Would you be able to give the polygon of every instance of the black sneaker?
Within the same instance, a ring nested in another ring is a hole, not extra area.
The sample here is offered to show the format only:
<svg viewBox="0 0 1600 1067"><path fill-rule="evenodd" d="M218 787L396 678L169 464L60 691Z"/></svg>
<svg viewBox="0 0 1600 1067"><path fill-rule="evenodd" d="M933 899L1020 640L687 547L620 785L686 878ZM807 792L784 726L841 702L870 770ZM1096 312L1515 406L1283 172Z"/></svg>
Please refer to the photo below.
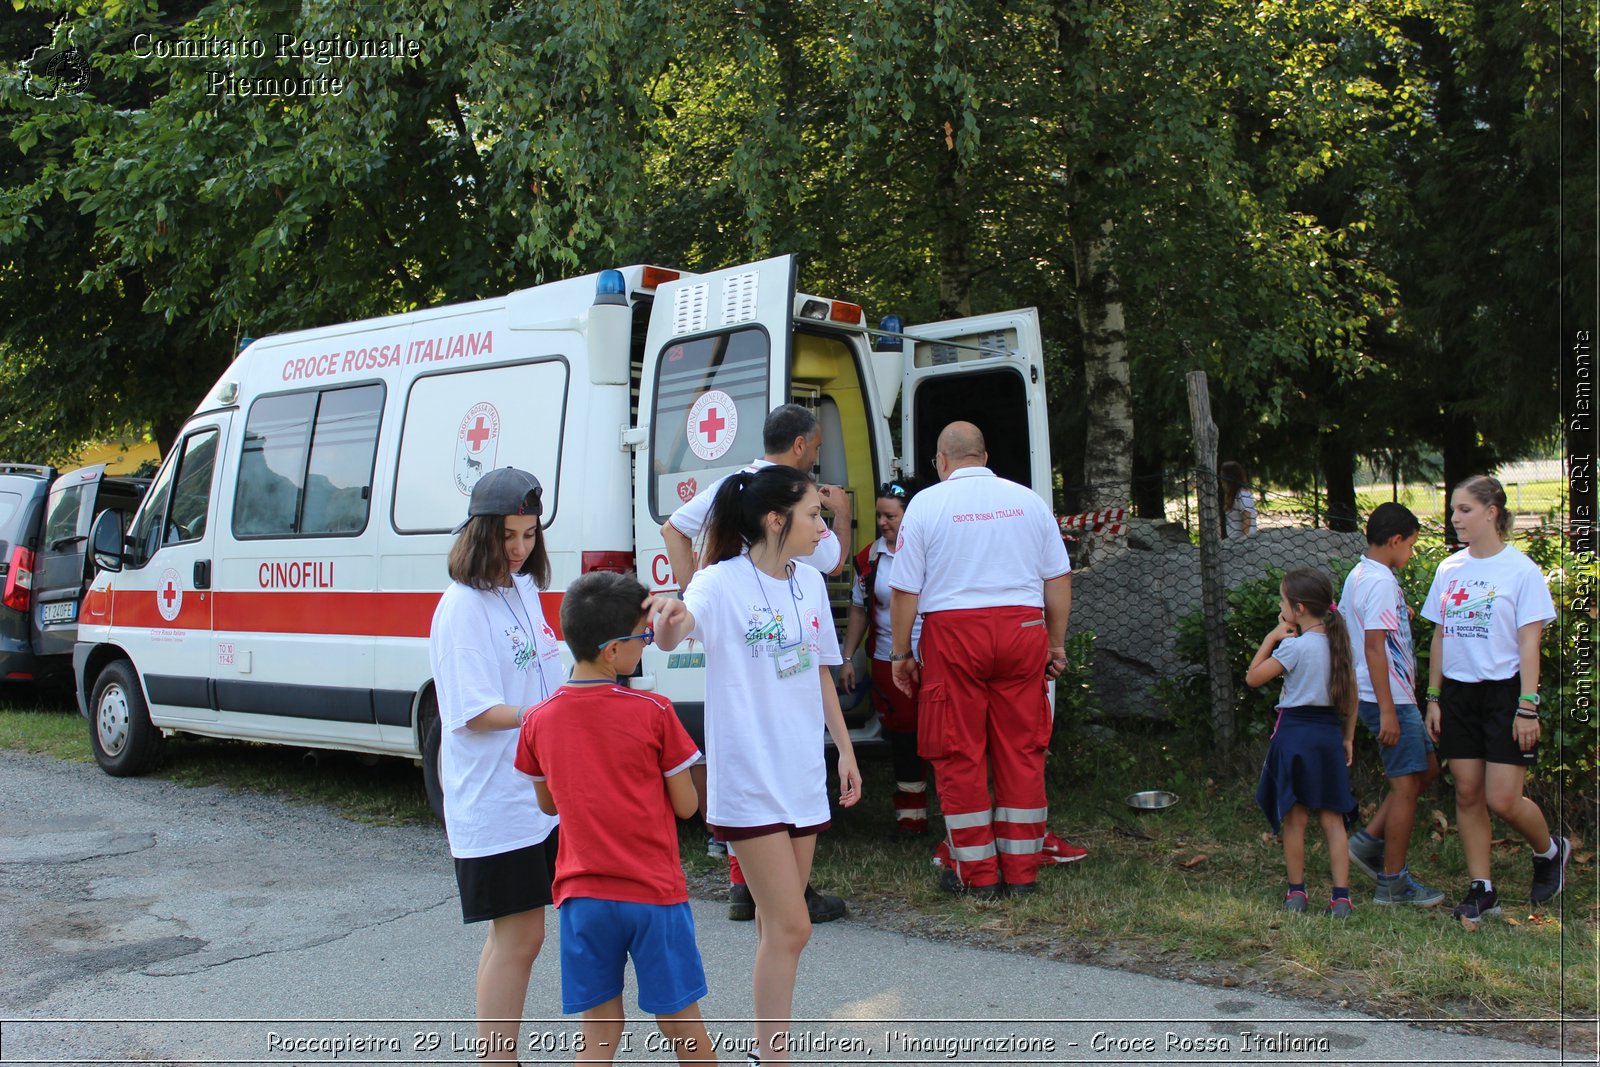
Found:
<svg viewBox="0 0 1600 1067"><path fill-rule="evenodd" d="M728 919L735 921L752 921L755 916L755 905L750 891L747 884L737 883L731 883L729 891Z"/></svg>
<svg viewBox="0 0 1600 1067"><path fill-rule="evenodd" d="M1499 916L1501 912L1496 891L1484 887L1475 881L1469 890L1467 896L1452 911L1453 916L1476 927L1486 917Z"/></svg>
<svg viewBox="0 0 1600 1067"><path fill-rule="evenodd" d="M999 899L1001 891L1000 883L985 885L968 885L963 883L955 871L946 869L942 874L940 880L940 888L945 892L955 894L964 894L979 900L992 901Z"/></svg>
<svg viewBox="0 0 1600 1067"><path fill-rule="evenodd" d="M810 919L813 924L828 922L844 917L847 913L847 907L842 898L835 895L820 893L808 885L804 894Z"/></svg>
<svg viewBox="0 0 1600 1067"><path fill-rule="evenodd" d="M1552 839L1557 848L1557 855L1546 860L1535 855L1533 859L1533 878L1530 896L1533 904L1538 905L1549 902L1561 893L1564 886L1564 871L1571 854L1570 840L1553 834Z"/></svg>

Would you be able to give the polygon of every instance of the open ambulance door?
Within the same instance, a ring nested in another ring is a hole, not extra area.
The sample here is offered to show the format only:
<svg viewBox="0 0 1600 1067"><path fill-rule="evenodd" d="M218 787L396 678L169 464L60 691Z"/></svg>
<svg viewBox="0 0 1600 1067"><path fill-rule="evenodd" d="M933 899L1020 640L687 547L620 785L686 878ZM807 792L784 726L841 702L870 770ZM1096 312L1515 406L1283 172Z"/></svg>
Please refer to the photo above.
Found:
<svg viewBox="0 0 1600 1067"><path fill-rule="evenodd" d="M1037 310L1029 308L906 328L901 391L902 471L930 485L938 480L935 462L937 436L947 424L959 420L975 423L983 434L989 451L989 467L998 475L1032 487L1048 505L1052 504L1052 478L1042 349Z"/></svg>
<svg viewBox="0 0 1600 1067"><path fill-rule="evenodd" d="M639 424L643 439L635 454L635 539L638 577L654 592L679 589L679 577L672 574L659 526L678 508L720 479L763 455L762 430L768 410L786 401L791 354L795 264L791 255L709 273L685 276L658 286L651 311L640 381Z"/></svg>

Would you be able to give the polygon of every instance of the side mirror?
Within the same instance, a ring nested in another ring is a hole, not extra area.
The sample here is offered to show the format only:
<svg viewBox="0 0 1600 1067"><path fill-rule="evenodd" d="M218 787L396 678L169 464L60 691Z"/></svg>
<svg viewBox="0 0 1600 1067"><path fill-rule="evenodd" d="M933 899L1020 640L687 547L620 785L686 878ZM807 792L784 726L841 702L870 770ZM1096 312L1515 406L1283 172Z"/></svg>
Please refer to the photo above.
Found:
<svg viewBox="0 0 1600 1067"><path fill-rule="evenodd" d="M115 510L108 510L101 513L95 520L91 528L90 543L91 556L96 567L105 571L118 572L123 568L124 532L121 513Z"/></svg>

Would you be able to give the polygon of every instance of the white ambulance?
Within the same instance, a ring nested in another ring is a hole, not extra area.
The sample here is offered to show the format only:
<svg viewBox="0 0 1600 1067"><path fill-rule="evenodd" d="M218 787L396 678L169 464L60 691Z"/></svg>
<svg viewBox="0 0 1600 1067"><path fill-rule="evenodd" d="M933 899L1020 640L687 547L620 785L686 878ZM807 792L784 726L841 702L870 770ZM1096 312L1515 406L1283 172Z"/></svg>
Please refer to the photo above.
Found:
<svg viewBox="0 0 1600 1067"><path fill-rule="evenodd" d="M545 618L556 626L563 589L589 569L634 570L653 591L676 589L658 527L678 505L712 482L762 454L761 425L770 408L793 400L816 410L823 432L819 477L851 491L855 520L850 553L872 541L875 486L906 471L932 480L933 438L953 418L970 419L987 433L994 468L1050 498L1051 478L1039 327L1033 308L903 329L893 318L870 330L858 305L796 293L793 256L698 275L640 265L551 283L497 298L269 337L249 343L187 421L126 532L115 512L101 517L91 536L98 570L82 610L74 663L78 698L99 764L114 776L147 770L162 736L183 733L420 758L437 716L426 644L432 612L448 580L444 561L476 478L495 467L518 466L541 478L553 584L544 595ZM703 709L704 653L650 648L632 685L668 695L698 738ZM852 725L866 741L877 731L867 701L852 708ZM848 605L848 570L832 584L840 632Z"/></svg>

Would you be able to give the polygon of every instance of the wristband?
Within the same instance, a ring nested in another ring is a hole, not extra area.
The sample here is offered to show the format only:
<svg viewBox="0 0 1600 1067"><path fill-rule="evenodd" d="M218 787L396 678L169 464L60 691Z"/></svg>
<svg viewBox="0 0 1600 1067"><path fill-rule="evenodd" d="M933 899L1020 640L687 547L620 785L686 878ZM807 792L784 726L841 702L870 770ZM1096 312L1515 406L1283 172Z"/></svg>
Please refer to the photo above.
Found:
<svg viewBox="0 0 1600 1067"><path fill-rule="evenodd" d="M913 659L914 653L908 651L904 653L897 653L891 652L890 659L891 662L901 662Z"/></svg>
<svg viewBox="0 0 1600 1067"><path fill-rule="evenodd" d="M1428 700L1438 700L1441 696L1441 691L1440 687L1434 686L1428 686L1425 691L1425 695Z"/></svg>
<svg viewBox="0 0 1600 1067"><path fill-rule="evenodd" d="M1529 702L1537 707L1541 702L1541 696L1536 692L1532 693L1522 694L1519 697L1519 702Z"/></svg>
<svg viewBox="0 0 1600 1067"><path fill-rule="evenodd" d="M1537 713L1524 710L1519 708L1515 714L1517 718L1529 719L1537 721L1541 718Z"/></svg>

